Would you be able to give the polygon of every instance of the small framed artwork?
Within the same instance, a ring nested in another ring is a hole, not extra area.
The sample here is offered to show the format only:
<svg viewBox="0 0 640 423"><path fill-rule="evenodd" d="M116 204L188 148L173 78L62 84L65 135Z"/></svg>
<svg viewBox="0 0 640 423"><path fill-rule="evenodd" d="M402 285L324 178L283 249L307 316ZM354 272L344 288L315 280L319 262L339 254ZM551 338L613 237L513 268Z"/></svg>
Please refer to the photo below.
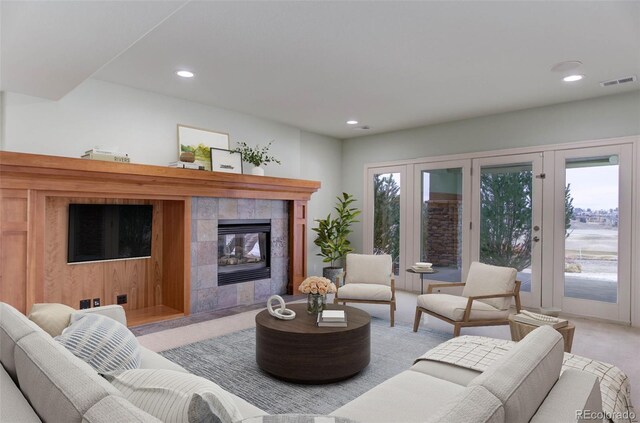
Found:
<svg viewBox="0 0 640 423"><path fill-rule="evenodd" d="M193 153L195 157L195 163L204 167L205 170L212 170L211 157L210 148L229 150L229 134L201 129L178 124L178 135L179 157L184 153Z"/></svg>
<svg viewBox="0 0 640 423"><path fill-rule="evenodd" d="M210 151L211 162L213 171L232 173L242 174L242 156L239 152L235 152L225 149L211 148Z"/></svg>

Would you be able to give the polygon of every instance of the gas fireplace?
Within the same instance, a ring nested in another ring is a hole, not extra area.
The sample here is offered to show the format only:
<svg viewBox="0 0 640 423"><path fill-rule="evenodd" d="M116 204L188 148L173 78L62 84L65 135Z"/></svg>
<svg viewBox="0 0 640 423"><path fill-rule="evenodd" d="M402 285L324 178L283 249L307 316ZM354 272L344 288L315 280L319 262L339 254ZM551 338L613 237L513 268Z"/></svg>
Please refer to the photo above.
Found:
<svg viewBox="0 0 640 423"><path fill-rule="evenodd" d="M255 280L267 279L271 277L270 259L271 229L271 221L247 219L235 220L222 220L218 220L218 286L226 285Z"/></svg>

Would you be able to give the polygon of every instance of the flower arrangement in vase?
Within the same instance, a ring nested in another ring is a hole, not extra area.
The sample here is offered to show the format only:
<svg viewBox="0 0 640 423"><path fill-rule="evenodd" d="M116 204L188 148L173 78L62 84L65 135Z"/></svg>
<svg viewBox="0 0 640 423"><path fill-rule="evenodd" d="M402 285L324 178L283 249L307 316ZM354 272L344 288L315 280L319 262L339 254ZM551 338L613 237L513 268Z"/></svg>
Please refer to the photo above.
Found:
<svg viewBox="0 0 640 423"><path fill-rule="evenodd" d="M326 303L326 293L335 293L337 290L336 285L327 278L316 276L311 276L304 280L299 287L300 292L308 295L307 302L307 312L310 314L316 314L321 312L324 310Z"/></svg>
<svg viewBox="0 0 640 423"><path fill-rule="evenodd" d="M278 164L282 163L274 156L268 154L270 146L275 141L271 140L266 146L262 147L258 145L255 147L250 147L244 142L239 142L236 148L232 152L241 154L243 161L252 164L254 167L251 174L262 176L264 175L264 169L260 166L273 162Z"/></svg>

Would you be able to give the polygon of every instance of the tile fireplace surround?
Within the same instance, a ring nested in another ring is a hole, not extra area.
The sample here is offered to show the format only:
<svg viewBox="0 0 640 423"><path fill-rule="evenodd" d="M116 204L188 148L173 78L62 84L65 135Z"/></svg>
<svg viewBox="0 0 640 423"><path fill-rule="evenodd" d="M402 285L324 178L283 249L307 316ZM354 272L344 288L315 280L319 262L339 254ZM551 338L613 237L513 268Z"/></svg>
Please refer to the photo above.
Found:
<svg viewBox="0 0 640 423"><path fill-rule="evenodd" d="M288 202L283 200L242 199L199 197L193 197L191 208L191 313L195 313L263 302L274 294L286 294L289 260L288 253ZM271 278L222 286L218 286L217 272L218 228L218 219L271 219Z"/></svg>

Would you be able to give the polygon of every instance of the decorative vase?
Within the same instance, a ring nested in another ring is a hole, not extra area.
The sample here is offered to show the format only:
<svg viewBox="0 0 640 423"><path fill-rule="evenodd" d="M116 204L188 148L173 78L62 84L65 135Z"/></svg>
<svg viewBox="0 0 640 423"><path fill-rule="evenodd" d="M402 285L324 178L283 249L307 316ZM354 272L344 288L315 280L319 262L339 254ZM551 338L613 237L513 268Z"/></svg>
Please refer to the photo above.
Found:
<svg viewBox="0 0 640 423"><path fill-rule="evenodd" d="M264 169L258 166L252 169L252 174L255 175L260 176L264 176Z"/></svg>
<svg viewBox="0 0 640 423"><path fill-rule="evenodd" d="M324 267L323 270L323 277L327 278L328 279L332 282L336 284L337 287L340 287L339 280L343 272L343 268L341 267Z"/></svg>
<svg viewBox="0 0 640 423"><path fill-rule="evenodd" d="M309 293L307 301L307 312L310 314L317 314L323 311L325 307L326 303L326 295L320 294L315 294Z"/></svg>

